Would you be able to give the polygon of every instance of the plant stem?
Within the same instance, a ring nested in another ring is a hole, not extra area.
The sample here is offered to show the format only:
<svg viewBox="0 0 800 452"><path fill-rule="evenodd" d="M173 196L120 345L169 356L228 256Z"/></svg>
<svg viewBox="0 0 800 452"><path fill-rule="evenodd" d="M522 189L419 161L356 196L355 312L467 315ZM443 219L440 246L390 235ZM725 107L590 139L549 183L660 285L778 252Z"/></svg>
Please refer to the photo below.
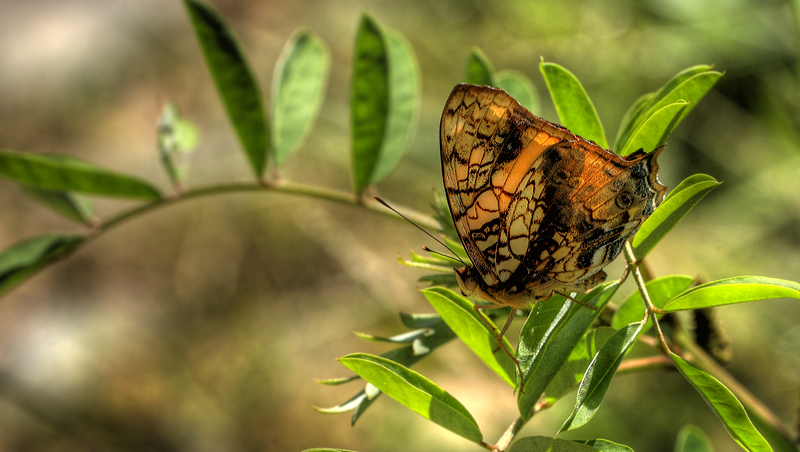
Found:
<svg viewBox="0 0 800 452"><path fill-rule="evenodd" d="M106 232L135 217L163 207L192 199L229 193L246 192L270 192L297 195L326 200L356 206L361 206L375 212L399 219L401 218L371 199L361 199L351 193L315 186L282 181L273 183L261 184L253 182L249 183L232 183L200 188L186 191L179 197L169 197L141 206L136 207L106 221L99 226L97 233ZM397 207L395 208L411 220L422 226L438 230L442 229L440 224L429 216L406 207Z"/></svg>

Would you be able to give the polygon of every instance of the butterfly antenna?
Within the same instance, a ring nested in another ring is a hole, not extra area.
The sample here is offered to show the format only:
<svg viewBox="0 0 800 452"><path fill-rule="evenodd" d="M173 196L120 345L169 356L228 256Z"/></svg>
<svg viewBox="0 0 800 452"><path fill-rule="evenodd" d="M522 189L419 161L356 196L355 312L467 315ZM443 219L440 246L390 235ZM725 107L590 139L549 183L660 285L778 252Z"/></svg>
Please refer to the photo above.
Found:
<svg viewBox="0 0 800 452"><path fill-rule="evenodd" d="M448 258L454 258L466 266L468 265L451 249L442 241L437 238L427 231L412 221L404 215L391 206L378 196L373 196L375 200L401 217L418 229L427 235L435 241L450 251L453 255L453 257L434 251L424 246L423 250Z"/></svg>

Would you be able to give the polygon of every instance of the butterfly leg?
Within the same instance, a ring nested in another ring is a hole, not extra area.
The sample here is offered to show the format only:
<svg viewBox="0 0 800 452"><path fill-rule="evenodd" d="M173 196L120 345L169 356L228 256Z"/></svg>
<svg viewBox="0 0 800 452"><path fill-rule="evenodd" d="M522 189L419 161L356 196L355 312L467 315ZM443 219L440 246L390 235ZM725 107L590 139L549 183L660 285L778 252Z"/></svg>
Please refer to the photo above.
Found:
<svg viewBox="0 0 800 452"><path fill-rule="evenodd" d="M510 314L499 333L496 333L496 338L499 345L492 351L496 353L496 352L501 349L509 356L516 365L520 378L520 392L522 392L523 373L519 362L503 343L502 338L512 322L515 316L516 310L512 308ZM475 304L474 308L479 317L487 324L492 331L496 331L496 327L490 320L483 316L480 312L481 309L496 309L503 308L506 306L494 305L481 305Z"/></svg>
<svg viewBox="0 0 800 452"><path fill-rule="evenodd" d="M588 307L594 310L597 310L597 307L583 302L578 300L567 294L559 291L553 291L556 293L563 296L571 301L580 305Z"/></svg>

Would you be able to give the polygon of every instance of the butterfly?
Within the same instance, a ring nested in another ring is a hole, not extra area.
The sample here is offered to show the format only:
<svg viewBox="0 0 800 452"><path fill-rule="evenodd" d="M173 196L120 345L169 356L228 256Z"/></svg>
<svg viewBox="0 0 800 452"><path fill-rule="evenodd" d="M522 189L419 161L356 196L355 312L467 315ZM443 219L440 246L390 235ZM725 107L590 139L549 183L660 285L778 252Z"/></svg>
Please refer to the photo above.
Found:
<svg viewBox="0 0 800 452"><path fill-rule="evenodd" d="M662 201L666 188L657 179L657 158L663 147L649 153L639 150L624 158L572 133L567 129L535 116L502 89L460 83L452 90L441 117L440 140L443 181L453 221L464 248L472 263L454 270L463 295L480 297L493 304L476 304L476 309L511 307L511 314L498 337L499 342L517 310L558 293L583 292L604 281L607 275L602 269L620 253L625 243Z"/></svg>

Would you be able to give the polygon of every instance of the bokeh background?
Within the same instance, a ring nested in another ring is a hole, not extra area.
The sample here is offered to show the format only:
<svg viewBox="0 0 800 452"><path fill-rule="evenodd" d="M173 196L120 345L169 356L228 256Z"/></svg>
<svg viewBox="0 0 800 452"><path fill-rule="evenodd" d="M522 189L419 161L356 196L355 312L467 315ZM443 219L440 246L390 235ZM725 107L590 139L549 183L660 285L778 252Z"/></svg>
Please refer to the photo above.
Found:
<svg viewBox="0 0 800 452"><path fill-rule="evenodd" d="M273 193L243 193L196 199L137 218L41 273L0 299L0 451L259 451L335 447L364 451L479 450L475 446L441 429L384 396L351 428L348 415L326 416L311 409L339 404L361 389L361 382L332 388L312 380L349 375L333 358L355 351L381 353L386 347L356 339L351 330L387 335L404 332L396 313L433 311L416 289L420 271L399 266L394 258L431 241L406 223L356 207ZM419 59L422 76L422 107L416 135L402 164L378 189L390 201L426 212L440 183L437 119L450 88L460 81L470 48L479 46L499 69L514 69L533 78L543 99L543 117L558 122L537 67L541 58L566 66L584 83L611 138L628 106L641 94L655 90L673 74L694 64L712 64L726 74L674 133L661 160L660 180L671 188L690 173L705 172L723 181L649 257L655 275L681 273L709 280L744 274L800 280L800 105L797 10L792 2L779 0L439 1L251 1L211 0L236 33L266 94L282 46L297 27L309 26L326 41L333 55L328 92L318 121L306 145L293 156L283 174L292 180L349 191L348 87L356 26L363 11L408 37ZM181 2L157 0L0 0L0 147L27 152L67 154L147 179L168 191L155 146L156 123L165 102L173 100L200 129L203 140L194 157L190 187L248 179L251 175L215 92ZM564 438L607 438L643 451L671 451L679 427L691 422L705 430L719 451L739 450L697 394L675 372L659 371L619 376L611 386L602 408L589 424ZM727 307L717 311L733 350L729 370L790 427L800 424L800 308L796 301L774 300ZM489 441L495 441L515 417L514 394L461 345L454 342L414 367L460 399L475 416ZM0 180L0 247L44 233L86 231L32 202L12 183ZM523 435L553 435L572 407L570 395L526 426ZM134 204L98 199L98 214L106 218Z"/></svg>

